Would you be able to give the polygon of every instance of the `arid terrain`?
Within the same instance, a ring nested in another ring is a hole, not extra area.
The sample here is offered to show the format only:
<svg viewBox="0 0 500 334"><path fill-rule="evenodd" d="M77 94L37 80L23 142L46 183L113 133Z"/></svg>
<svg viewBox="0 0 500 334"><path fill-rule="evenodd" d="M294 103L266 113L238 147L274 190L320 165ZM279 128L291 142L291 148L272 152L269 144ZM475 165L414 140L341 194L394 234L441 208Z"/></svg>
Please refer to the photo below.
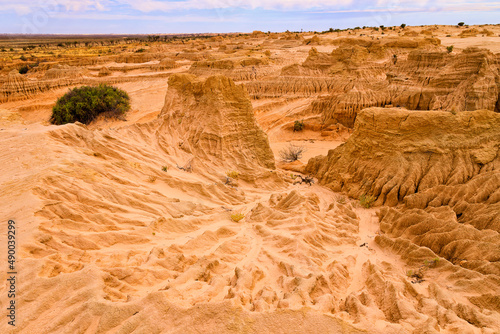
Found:
<svg viewBox="0 0 500 334"><path fill-rule="evenodd" d="M0 236L0 333L413 333L500 334L500 25L362 28L314 33L263 33L196 36L0 36ZM99 118L90 124L51 125L49 121L55 101L72 87L109 83L129 93L132 107L124 119ZM15 220L17 246L16 327L8 326L7 221ZM304 150L299 161L283 161L281 154L291 144ZM300 180L313 177L313 185Z"/></svg>

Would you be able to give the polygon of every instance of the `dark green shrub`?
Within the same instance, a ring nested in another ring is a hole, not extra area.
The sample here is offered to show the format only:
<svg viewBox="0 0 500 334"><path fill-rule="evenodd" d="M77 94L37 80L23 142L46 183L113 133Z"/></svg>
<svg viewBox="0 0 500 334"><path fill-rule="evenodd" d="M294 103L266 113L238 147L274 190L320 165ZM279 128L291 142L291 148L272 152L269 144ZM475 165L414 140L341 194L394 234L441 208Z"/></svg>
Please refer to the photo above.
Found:
<svg viewBox="0 0 500 334"><path fill-rule="evenodd" d="M29 67L27 65L23 65L19 70L20 75L21 74L25 74L29 71Z"/></svg>
<svg viewBox="0 0 500 334"><path fill-rule="evenodd" d="M459 22L458 25L459 27L463 27L465 23L463 22Z"/></svg>
<svg viewBox="0 0 500 334"><path fill-rule="evenodd" d="M448 53L451 53L453 51L454 47L453 45L449 46L447 48Z"/></svg>
<svg viewBox="0 0 500 334"><path fill-rule="evenodd" d="M299 132L303 130L305 126L304 122L303 121L299 121L297 119L294 123L293 130L294 132L299 131Z"/></svg>
<svg viewBox="0 0 500 334"><path fill-rule="evenodd" d="M107 117L122 117L130 108L129 97L127 93L117 88L102 83L101 85L92 87L90 86L85 86L73 89L57 100L56 104L53 108L51 119L51 123L59 125L68 123L72 123L77 121L86 124L91 123L99 114L103 114Z"/></svg>

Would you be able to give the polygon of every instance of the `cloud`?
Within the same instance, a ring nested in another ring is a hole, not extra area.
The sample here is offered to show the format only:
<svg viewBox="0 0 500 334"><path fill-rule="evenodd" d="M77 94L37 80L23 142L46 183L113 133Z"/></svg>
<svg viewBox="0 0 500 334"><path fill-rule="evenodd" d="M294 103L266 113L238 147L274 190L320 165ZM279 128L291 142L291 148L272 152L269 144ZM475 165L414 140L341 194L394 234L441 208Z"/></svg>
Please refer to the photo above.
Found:
<svg viewBox="0 0 500 334"><path fill-rule="evenodd" d="M237 8L251 10L256 9L288 11L289 10L333 10L349 12L370 11L381 11L393 8L398 8L402 11L407 11L416 9L423 10L429 9L434 10L459 10L471 8L485 8L489 6L496 6L500 3L496 1L477 1L457 0L453 1L441 0L380 0L376 1L362 0L194 0L172 1L150 0L139 1L133 0L115 0L116 2L130 7L138 11L145 12L159 11L168 12L186 10L229 9L235 9Z"/></svg>
<svg viewBox="0 0 500 334"><path fill-rule="evenodd" d="M0 0L0 11L14 11L19 15L24 15L41 9L47 12L77 12L100 11L104 11L108 9L105 4L111 4L110 0L38 0L40 1L22 0L13 1L11 0Z"/></svg>
<svg viewBox="0 0 500 334"><path fill-rule="evenodd" d="M441 11L496 10L500 7L500 2L489 0L478 1L464 0L378 0L374 1L366 0L144 0L140 1L136 0L40 0L36 1L28 0L0 0L0 12L10 11L14 10L19 16L42 9L47 12L84 13L134 11L144 13L158 12L169 13L197 10L227 10L238 9L253 10L257 9L281 11L298 11L340 13L377 12L388 11L410 12L421 11Z"/></svg>

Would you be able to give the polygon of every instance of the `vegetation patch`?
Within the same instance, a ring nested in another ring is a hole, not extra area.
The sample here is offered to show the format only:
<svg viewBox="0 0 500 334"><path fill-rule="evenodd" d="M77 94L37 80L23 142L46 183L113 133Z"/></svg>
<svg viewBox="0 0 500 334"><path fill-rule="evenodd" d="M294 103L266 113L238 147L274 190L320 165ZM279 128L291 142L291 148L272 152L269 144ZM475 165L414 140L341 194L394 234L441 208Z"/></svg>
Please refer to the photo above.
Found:
<svg viewBox="0 0 500 334"><path fill-rule="evenodd" d="M297 121L294 122L293 131L295 132L299 132L303 130L305 126L303 119L302 121L295 120Z"/></svg>
<svg viewBox="0 0 500 334"><path fill-rule="evenodd" d="M239 173L235 171L229 171L226 173L227 177L229 177L235 179L237 179L239 177Z"/></svg>
<svg viewBox="0 0 500 334"><path fill-rule="evenodd" d="M360 196L360 205L365 208L370 208L373 204L376 199L375 197L370 195L365 195L365 194Z"/></svg>
<svg viewBox="0 0 500 334"><path fill-rule="evenodd" d="M240 221L244 218L246 218L244 217L246 216L241 213L236 213L231 215L231 220L235 222L239 222Z"/></svg>
<svg viewBox="0 0 500 334"><path fill-rule="evenodd" d="M305 147L292 144L289 144L286 148L282 149L279 153L280 156L283 161L292 162L299 160L302 156L305 151Z"/></svg>
<svg viewBox="0 0 500 334"><path fill-rule="evenodd" d="M127 93L115 87L104 84L97 86L86 86L75 88L71 90L63 96L57 100L56 104L53 108L52 115L50 121L53 124L59 125L69 123L80 122L86 124L91 123L100 113L109 118L123 118L124 114L130 109L129 97Z"/></svg>

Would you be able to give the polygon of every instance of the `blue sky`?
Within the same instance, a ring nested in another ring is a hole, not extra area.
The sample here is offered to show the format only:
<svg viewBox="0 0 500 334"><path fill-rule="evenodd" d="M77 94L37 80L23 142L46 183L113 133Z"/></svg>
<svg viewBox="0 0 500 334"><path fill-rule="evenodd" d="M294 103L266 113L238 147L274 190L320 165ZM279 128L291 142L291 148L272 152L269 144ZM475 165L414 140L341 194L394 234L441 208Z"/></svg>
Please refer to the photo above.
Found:
<svg viewBox="0 0 500 334"><path fill-rule="evenodd" d="M500 1L434 0L341 0L183 0L168 1L156 0L22 0L12 1L0 0L0 33L61 33L66 34L131 33L192 33L215 32L250 32L254 30L270 31L301 30L314 30L321 31L330 28L345 28L359 26L399 25L403 23L410 25L437 24L454 24L463 21L469 24L500 23Z"/></svg>

